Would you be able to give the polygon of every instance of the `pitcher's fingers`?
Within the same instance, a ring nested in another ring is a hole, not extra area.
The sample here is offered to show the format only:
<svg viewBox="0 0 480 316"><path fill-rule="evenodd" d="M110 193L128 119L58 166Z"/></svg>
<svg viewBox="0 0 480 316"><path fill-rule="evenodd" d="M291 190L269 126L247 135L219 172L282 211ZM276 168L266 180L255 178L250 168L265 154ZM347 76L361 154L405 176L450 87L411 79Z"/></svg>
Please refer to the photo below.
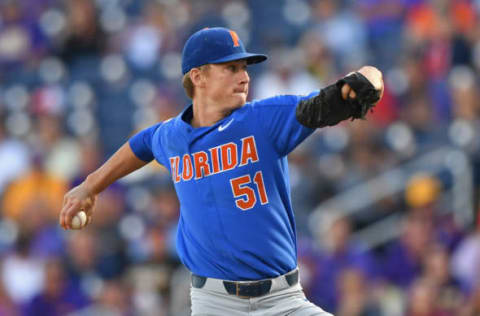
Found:
<svg viewBox="0 0 480 316"><path fill-rule="evenodd" d="M93 198L89 197L86 198L81 201L81 203L82 209L86 209L91 207L92 206L94 202Z"/></svg>
<svg viewBox="0 0 480 316"><path fill-rule="evenodd" d="M64 207L61 212L60 216L60 220L62 228L67 229L68 229L67 220L66 214L67 210L68 207Z"/></svg>
<svg viewBox="0 0 480 316"><path fill-rule="evenodd" d="M64 229L65 229L64 222L63 211L64 213L63 209L63 207L61 211L60 212L59 217L58 221L59 219L59 225Z"/></svg>
<svg viewBox="0 0 480 316"><path fill-rule="evenodd" d="M86 212L86 210L91 208L92 204L93 203L87 202L84 202L80 203L80 208L81 210Z"/></svg>
<svg viewBox="0 0 480 316"><path fill-rule="evenodd" d="M86 211L87 215L93 215L93 211L94 211L97 200L97 196L93 196L95 197L91 198L91 202L90 207Z"/></svg>
<svg viewBox="0 0 480 316"><path fill-rule="evenodd" d="M67 210L70 205L71 204L67 204L62 207L62 208L59 215L59 223L62 228L67 229L66 223L66 219L65 215Z"/></svg>
<svg viewBox="0 0 480 316"><path fill-rule="evenodd" d="M93 212L95 205L93 205L87 210L85 210L85 211L87 215L87 225L91 223L93 218Z"/></svg>
<svg viewBox="0 0 480 316"><path fill-rule="evenodd" d="M86 214L87 216L91 216L93 213L93 205L87 208L84 208L83 210Z"/></svg>
<svg viewBox="0 0 480 316"><path fill-rule="evenodd" d="M65 227L66 225L67 229L71 229L71 223L75 214L79 212L81 208L79 204L80 203L71 203L73 204L69 205L67 209L65 210L64 215Z"/></svg>
<svg viewBox="0 0 480 316"><path fill-rule="evenodd" d="M68 229L66 213L64 212L62 212L60 218L60 225L61 225L63 229L67 230Z"/></svg>
<svg viewBox="0 0 480 316"><path fill-rule="evenodd" d="M88 214L86 215L90 215L92 214L95 207L96 201L96 196L92 198L89 198L89 202L87 206L84 209L84 211Z"/></svg>
<svg viewBox="0 0 480 316"><path fill-rule="evenodd" d="M349 94L349 98L351 99L355 99L356 98L356 94L354 90L352 89L351 89Z"/></svg>
<svg viewBox="0 0 480 316"><path fill-rule="evenodd" d="M342 98L345 100L347 99L349 94L352 90L348 84L344 84L342 88L341 89Z"/></svg>

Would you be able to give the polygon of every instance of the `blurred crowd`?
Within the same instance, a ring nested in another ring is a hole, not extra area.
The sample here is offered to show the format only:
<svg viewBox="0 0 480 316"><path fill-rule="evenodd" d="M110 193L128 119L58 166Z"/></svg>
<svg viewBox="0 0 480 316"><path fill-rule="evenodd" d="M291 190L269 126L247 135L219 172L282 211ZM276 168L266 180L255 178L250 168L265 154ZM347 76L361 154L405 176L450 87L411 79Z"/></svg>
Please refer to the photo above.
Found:
<svg viewBox="0 0 480 316"><path fill-rule="evenodd" d="M367 63L382 69L386 86L383 99L365 121L348 122L318 131L289 156L293 204L298 222L298 251L302 283L310 300L338 316L480 316L480 220L459 222L452 213L447 192L452 185L450 175L427 174L408 182L403 191L371 203L361 216L326 212L317 226L311 224L311 213L322 202L391 169L444 145L464 152L472 171L473 191L470 195L476 212L480 185L480 144L475 136L480 132L478 86L480 71L480 0L226 0L0 0L0 316L33 315L165 315L189 315L189 273L180 263L175 252L175 234L179 205L170 178L162 166L153 163L113 185L100 195L92 224L86 230L65 232L56 223L65 191L81 182L137 130L178 114L189 102L181 86L181 50L190 33L206 26L223 26L235 29L249 50L270 55L266 63L250 67L252 100L278 94L302 94L319 89ZM352 237L354 232L392 214L399 214L400 236L370 248Z"/></svg>

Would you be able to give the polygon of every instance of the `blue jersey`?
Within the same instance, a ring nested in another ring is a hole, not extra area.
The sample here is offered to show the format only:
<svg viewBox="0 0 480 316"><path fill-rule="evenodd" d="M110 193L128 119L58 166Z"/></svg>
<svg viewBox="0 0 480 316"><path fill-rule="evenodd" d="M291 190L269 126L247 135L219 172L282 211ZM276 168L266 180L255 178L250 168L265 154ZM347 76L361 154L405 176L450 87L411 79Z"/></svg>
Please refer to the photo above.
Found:
<svg viewBox="0 0 480 316"><path fill-rule="evenodd" d="M143 130L131 138L129 143L136 156L145 161L155 160L166 167L171 174L180 204L180 214L177 237L177 249L180 259L187 268L197 275L228 280L257 280L278 276L294 269L297 264L295 223L291 203L287 160L285 156L314 131L298 123L295 114L297 105L301 99L311 97L319 93L315 92L308 96L279 96L248 103L212 126L193 128L189 123L192 116L192 106L188 107L176 117Z"/></svg>

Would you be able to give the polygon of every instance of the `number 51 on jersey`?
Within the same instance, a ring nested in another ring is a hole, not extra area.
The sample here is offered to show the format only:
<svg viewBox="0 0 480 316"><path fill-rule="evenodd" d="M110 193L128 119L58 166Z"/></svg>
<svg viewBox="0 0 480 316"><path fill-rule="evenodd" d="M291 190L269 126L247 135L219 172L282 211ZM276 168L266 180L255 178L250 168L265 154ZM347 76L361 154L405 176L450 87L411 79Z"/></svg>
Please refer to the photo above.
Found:
<svg viewBox="0 0 480 316"><path fill-rule="evenodd" d="M230 184L232 189L233 196L235 199L235 203L238 208L244 211L251 209L256 205L257 201L256 195L258 195L261 205L268 204L268 198L265 187L263 177L262 170L255 173L252 184L252 179L249 174L234 178L230 180ZM257 193L255 195L255 188Z"/></svg>

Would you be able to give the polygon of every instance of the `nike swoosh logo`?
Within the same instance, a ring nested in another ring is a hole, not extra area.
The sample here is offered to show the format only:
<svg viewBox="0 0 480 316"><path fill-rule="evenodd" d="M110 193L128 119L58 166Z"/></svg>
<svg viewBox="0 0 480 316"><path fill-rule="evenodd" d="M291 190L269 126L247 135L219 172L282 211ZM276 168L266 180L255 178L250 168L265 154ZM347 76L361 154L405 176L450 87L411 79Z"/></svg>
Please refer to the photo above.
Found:
<svg viewBox="0 0 480 316"><path fill-rule="evenodd" d="M235 119L231 119L229 122L224 125L218 127L218 131L220 132L226 129L234 120Z"/></svg>

